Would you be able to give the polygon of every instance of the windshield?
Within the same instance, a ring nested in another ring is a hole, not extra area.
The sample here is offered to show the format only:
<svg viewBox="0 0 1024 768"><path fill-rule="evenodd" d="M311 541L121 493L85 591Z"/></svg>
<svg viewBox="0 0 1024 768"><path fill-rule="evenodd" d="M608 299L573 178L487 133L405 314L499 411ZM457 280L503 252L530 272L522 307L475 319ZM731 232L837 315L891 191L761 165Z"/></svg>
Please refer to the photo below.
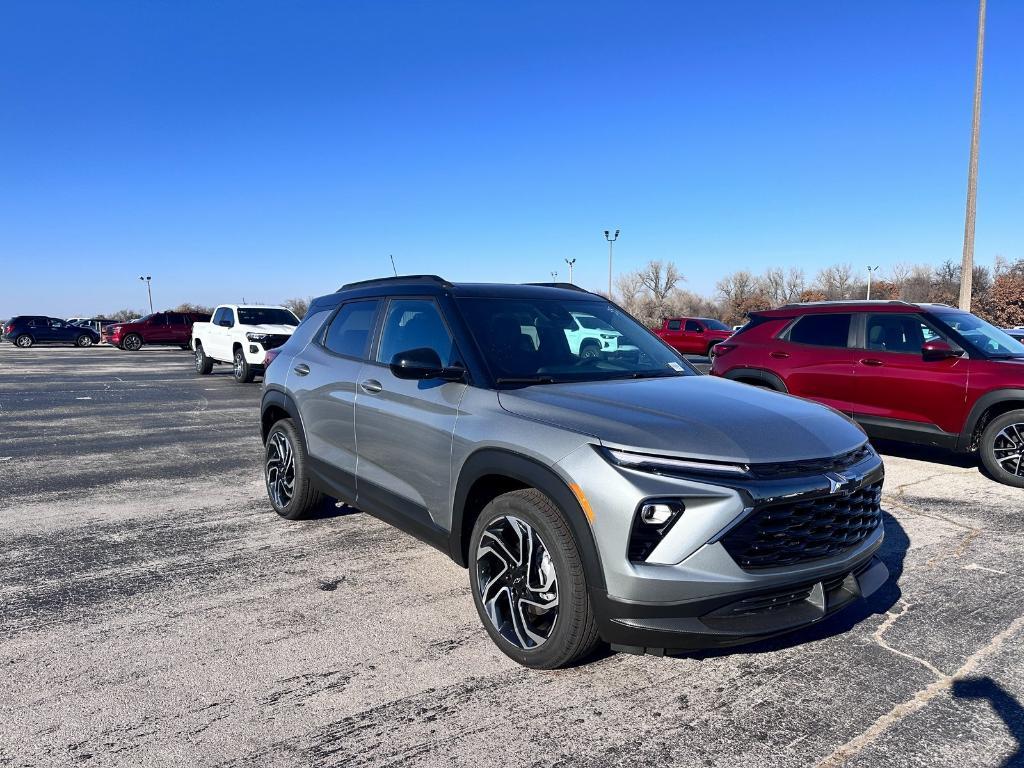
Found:
<svg viewBox="0 0 1024 768"><path fill-rule="evenodd" d="M576 301L541 299L462 298L457 303L498 384L537 384L575 381L690 375L697 373L679 355L617 307L600 298ZM594 329L576 323L582 317L593 318Z"/></svg>
<svg viewBox="0 0 1024 768"><path fill-rule="evenodd" d="M145 323L151 319L156 315L152 314L148 314L139 319L133 321L129 320L125 322L132 322Z"/></svg>
<svg viewBox="0 0 1024 768"><path fill-rule="evenodd" d="M287 309L279 308L238 308L239 323L245 325L283 325L296 326L300 323L295 315Z"/></svg>
<svg viewBox="0 0 1024 768"><path fill-rule="evenodd" d="M955 331L989 357L1024 357L1024 344L987 322L968 312L939 313L938 317L950 328Z"/></svg>
<svg viewBox="0 0 1024 768"><path fill-rule="evenodd" d="M729 331L732 329L721 321L713 319L702 319L708 329L712 330Z"/></svg>

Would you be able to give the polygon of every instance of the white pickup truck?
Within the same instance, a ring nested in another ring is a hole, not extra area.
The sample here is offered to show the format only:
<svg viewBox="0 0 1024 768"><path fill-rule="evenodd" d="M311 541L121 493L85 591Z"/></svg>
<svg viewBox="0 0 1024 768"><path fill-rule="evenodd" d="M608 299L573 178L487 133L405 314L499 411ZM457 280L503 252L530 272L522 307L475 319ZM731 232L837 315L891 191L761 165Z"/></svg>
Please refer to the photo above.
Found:
<svg viewBox="0 0 1024 768"><path fill-rule="evenodd" d="M232 363L234 379L241 384L251 382L256 374L262 372L266 351L283 345L292 334L300 320L286 307L225 304L217 307L210 322L197 322L193 324L191 346L195 354L195 371L201 375L209 374L215 363Z"/></svg>

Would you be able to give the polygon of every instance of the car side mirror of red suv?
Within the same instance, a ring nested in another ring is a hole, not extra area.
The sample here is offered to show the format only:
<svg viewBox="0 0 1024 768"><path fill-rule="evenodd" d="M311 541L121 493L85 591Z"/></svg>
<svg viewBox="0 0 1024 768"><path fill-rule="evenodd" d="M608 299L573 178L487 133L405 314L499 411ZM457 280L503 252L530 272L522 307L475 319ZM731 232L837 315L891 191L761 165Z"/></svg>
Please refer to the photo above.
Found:
<svg viewBox="0 0 1024 768"><path fill-rule="evenodd" d="M962 353L955 350L945 341L937 340L933 340L924 343L922 347L922 356L925 361L938 361L955 357L959 357Z"/></svg>

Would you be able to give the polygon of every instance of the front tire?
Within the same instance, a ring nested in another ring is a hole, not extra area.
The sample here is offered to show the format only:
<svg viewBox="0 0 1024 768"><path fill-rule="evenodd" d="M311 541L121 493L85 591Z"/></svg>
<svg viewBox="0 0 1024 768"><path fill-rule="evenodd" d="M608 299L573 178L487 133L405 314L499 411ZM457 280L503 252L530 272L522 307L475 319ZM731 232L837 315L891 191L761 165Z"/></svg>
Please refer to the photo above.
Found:
<svg viewBox="0 0 1024 768"><path fill-rule="evenodd" d="M93 342L92 338L88 334L83 334L76 338L75 346L84 348L87 347L92 346Z"/></svg>
<svg viewBox="0 0 1024 768"><path fill-rule="evenodd" d="M994 479L1001 483L1024 489L1024 410L1014 410L993 419L987 424L982 434L979 446L980 457L984 467Z"/></svg>
<svg viewBox="0 0 1024 768"><path fill-rule="evenodd" d="M128 351L139 351L143 344L142 338L137 334L130 334L123 339L121 346L122 349Z"/></svg>
<svg viewBox="0 0 1024 768"><path fill-rule="evenodd" d="M22 334L16 338L15 343L17 347L22 348L28 348L32 346L34 342L33 338L26 334Z"/></svg>
<svg viewBox="0 0 1024 768"><path fill-rule="evenodd" d="M255 374L253 367L248 364L241 348L237 348L234 353L233 366L233 376L236 382L242 384L249 383L253 381Z"/></svg>
<svg viewBox="0 0 1024 768"><path fill-rule="evenodd" d="M584 360L595 359L600 356L600 347L598 344L591 342L592 343L587 343L582 346L580 352L580 359Z"/></svg>
<svg viewBox="0 0 1024 768"><path fill-rule="evenodd" d="M195 370L198 375L207 375L212 372L213 362L208 356L206 356L201 343L197 341L195 345Z"/></svg>
<svg viewBox="0 0 1024 768"><path fill-rule="evenodd" d="M268 435L265 448L264 467L265 482L271 504L277 513L288 520L297 520L305 516L322 502L323 494L313 486L309 475L306 449L293 421L287 418L278 421L273 425Z"/></svg>
<svg viewBox="0 0 1024 768"><path fill-rule="evenodd" d="M589 599L585 572L577 544L562 513L547 496L535 489L525 489L504 494L491 501L476 520L470 542L470 581L474 603L484 627L497 646L512 659L525 666L538 669L553 669L569 665L590 654L599 641L595 618Z"/></svg>

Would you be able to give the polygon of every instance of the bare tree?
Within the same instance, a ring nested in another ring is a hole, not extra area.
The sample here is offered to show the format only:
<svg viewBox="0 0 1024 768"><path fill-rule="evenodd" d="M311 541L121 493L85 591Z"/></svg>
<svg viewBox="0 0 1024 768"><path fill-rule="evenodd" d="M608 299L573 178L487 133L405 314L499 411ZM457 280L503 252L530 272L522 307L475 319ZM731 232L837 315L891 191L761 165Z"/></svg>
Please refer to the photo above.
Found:
<svg viewBox="0 0 1024 768"><path fill-rule="evenodd" d="M289 309L300 319L304 318L309 309L310 299L298 297L300 298L291 298L284 301L282 305Z"/></svg>

